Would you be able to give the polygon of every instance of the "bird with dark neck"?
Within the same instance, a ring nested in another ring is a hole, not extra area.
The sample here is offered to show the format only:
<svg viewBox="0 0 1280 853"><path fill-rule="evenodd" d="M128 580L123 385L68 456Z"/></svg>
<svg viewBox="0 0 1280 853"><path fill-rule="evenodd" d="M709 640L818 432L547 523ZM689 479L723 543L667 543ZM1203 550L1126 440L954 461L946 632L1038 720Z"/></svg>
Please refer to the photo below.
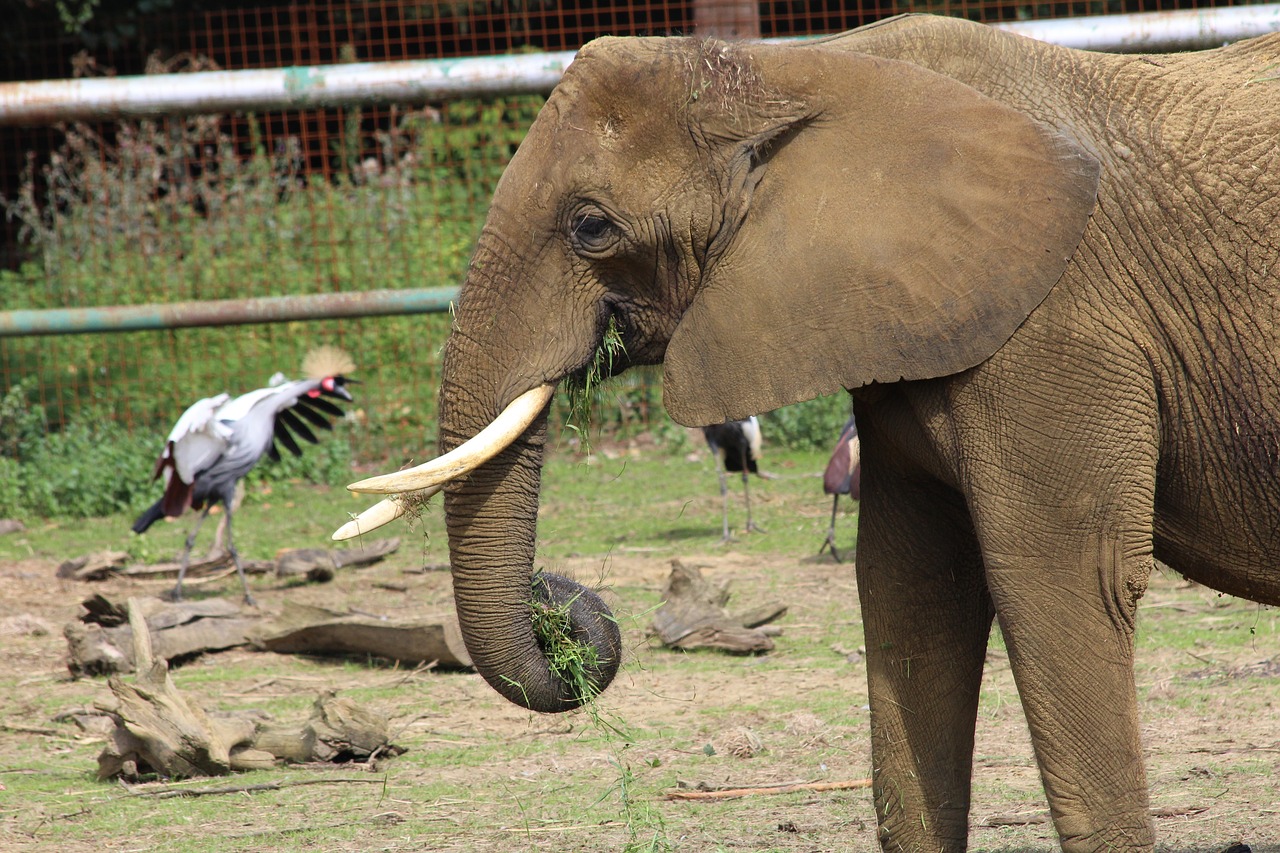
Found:
<svg viewBox="0 0 1280 853"><path fill-rule="evenodd" d="M202 511L185 543L178 578L171 597L179 601L192 549L198 533L213 506L221 502L225 508L227 547L241 580L246 604L255 605L232 534L232 515L236 484L265 457L280 459L276 442L295 455L302 455L297 437L314 444L319 440L310 427L332 430L330 419L343 417L343 410L327 398L334 398L350 402L353 398L344 386L355 381L346 376L355 368L349 356L334 347L321 347L308 354L303 364L304 379L276 383L233 398L224 393L197 401L181 415L168 437L156 463L153 479L164 478L164 494L133 523L133 532L141 534L162 517L178 518L189 508Z"/></svg>
<svg viewBox="0 0 1280 853"><path fill-rule="evenodd" d="M762 450L762 436L757 418L753 416L746 419L730 421L722 424L702 427L703 435L717 463L723 512L722 541L731 540L728 519L727 479L726 472L741 472L743 485L746 514L745 532L765 532L752 520L748 475L754 473L763 478L758 466Z"/></svg>

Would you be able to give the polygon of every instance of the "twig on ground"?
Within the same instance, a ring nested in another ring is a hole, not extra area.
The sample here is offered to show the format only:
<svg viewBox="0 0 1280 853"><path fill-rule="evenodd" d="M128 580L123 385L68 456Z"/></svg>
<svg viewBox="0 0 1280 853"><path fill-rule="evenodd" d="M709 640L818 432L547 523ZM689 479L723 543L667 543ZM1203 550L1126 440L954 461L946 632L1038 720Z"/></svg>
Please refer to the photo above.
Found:
<svg viewBox="0 0 1280 853"><path fill-rule="evenodd" d="M1001 814L993 815L982 820L977 826L985 828L1022 826L1028 826L1049 823L1049 813L1042 811L1035 812L1014 814Z"/></svg>
<svg viewBox="0 0 1280 853"><path fill-rule="evenodd" d="M281 790L286 788L313 785L350 783L357 784L385 784L385 780L378 778L349 778L294 780L203 788L189 787L168 787L158 790L140 790L126 786L131 796L160 799L259 792Z"/></svg>
<svg viewBox="0 0 1280 853"><path fill-rule="evenodd" d="M668 800L706 800L739 798L749 796L782 794L800 791L828 791L866 788L872 785L871 778L837 782L816 782L769 786L739 788L710 791L672 791L665 794Z"/></svg>

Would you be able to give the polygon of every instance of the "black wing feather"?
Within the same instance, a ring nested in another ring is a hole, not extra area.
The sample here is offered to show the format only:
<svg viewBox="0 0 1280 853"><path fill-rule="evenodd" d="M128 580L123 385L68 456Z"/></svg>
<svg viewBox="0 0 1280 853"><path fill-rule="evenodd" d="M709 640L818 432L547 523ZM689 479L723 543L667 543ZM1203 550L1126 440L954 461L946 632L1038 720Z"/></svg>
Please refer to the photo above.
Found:
<svg viewBox="0 0 1280 853"><path fill-rule="evenodd" d="M321 397L313 397L299 398L299 405L305 400L306 405L335 418L340 418L344 416L344 411L337 405Z"/></svg>
<svg viewBox="0 0 1280 853"><path fill-rule="evenodd" d="M316 427L325 430L332 430L333 428L329 420L323 414L312 409L307 398L300 398L292 410L296 414L300 415Z"/></svg>
<svg viewBox="0 0 1280 853"><path fill-rule="evenodd" d="M277 415L276 432L291 430L299 437L313 444L318 444L318 439L308 426L291 410L283 410Z"/></svg>
<svg viewBox="0 0 1280 853"><path fill-rule="evenodd" d="M275 430L275 439L295 456L301 456L302 452L296 441L278 419Z"/></svg>

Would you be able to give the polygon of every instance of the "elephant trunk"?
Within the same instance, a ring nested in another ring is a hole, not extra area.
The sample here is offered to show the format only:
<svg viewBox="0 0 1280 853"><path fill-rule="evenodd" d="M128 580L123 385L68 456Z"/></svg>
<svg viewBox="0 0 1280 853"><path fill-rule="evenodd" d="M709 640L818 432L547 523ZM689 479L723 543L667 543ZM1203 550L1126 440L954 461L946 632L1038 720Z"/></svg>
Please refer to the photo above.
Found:
<svg viewBox="0 0 1280 853"><path fill-rule="evenodd" d="M446 485L444 502L457 612L463 637L476 668L493 688L514 703L539 712L569 711L603 691L617 672L622 644L617 624L604 602L592 591L566 578L533 570L540 477L546 431L546 408L532 424L503 450L468 476ZM441 398L440 451L445 452L474 435L478 424L453 416L457 409L442 402L456 398L446 388Z"/></svg>

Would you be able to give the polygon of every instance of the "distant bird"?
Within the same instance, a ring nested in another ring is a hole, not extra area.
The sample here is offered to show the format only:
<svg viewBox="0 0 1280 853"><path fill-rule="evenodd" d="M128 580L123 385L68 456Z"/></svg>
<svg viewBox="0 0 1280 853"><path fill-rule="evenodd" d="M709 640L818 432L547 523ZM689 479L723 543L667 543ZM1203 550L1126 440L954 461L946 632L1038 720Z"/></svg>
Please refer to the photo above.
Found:
<svg viewBox="0 0 1280 853"><path fill-rule="evenodd" d="M835 523L838 503L840 495L849 495L852 500L860 499L860 443L854 418L851 416L844 427L824 473L823 484L824 492L834 496L831 520L826 538L818 554L829 548L836 562L842 562L835 543Z"/></svg>
<svg viewBox="0 0 1280 853"><path fill-rule="evenodd" d="M333 429L328 418L340 418L344 411L325 397L353 400L345 385L353 381L344 376L355 367L348 356L335 348L325 346L309 353L302 366L308 379L278 382L232 399L225 393L196 402L184 412L172 430L157 461L153 480L164 476L165 494L135 520L132 531L141 534L162 517L180 517L188 507L203 510L185 544L173 599L181 599L183 582L196 536L214 504L221 501L225 507L227 545L241 580L246 604L254 604L232 534L231 522L236 484L265 456L278 461L277 441L296 456L302 453L294 435L314 444L319 440L304 421L324 430Z"/></svg>
<svg viewBox="0 0 1280 853"><path fill-rule="evenodd" d="M730 421L723 424L703 427L703 435L716 461L723 507L723 529L722 542L730 539L728 520L726 472L741 472L742 476L746 514L746 531L765 532L752 521L749 493L748 474L753 473L763 477L758 468L762 447L761 431L756 417L752 416L747 419Z"/></svg>

